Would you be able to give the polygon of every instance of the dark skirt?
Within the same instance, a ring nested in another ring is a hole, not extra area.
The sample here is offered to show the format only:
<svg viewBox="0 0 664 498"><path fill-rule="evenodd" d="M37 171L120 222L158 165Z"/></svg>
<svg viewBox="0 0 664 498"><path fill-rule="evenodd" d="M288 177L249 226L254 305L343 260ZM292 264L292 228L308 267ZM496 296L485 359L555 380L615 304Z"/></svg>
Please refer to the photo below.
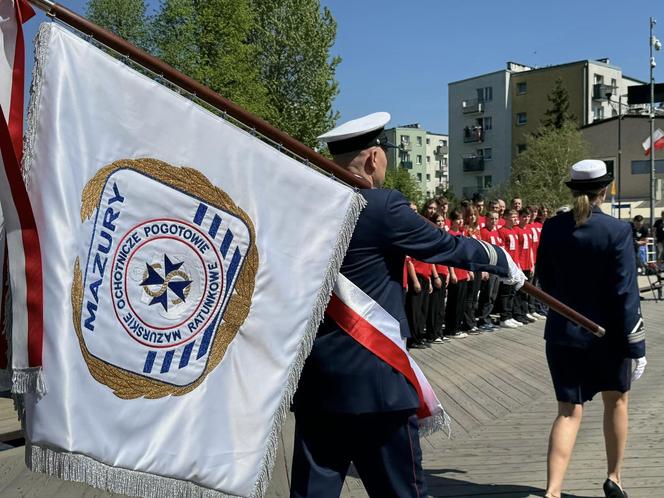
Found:
<svg viewBox="0 0 664 498"><path fill-rule="evenodd" d="M595 394L604 391L613 391L626 392L630 390L631 384L631 359L602 348L594 348L584 349L561 345L553 344L547 341L546 348L546 355L556 395L557 401L578 404L592 400Z"/></svg>

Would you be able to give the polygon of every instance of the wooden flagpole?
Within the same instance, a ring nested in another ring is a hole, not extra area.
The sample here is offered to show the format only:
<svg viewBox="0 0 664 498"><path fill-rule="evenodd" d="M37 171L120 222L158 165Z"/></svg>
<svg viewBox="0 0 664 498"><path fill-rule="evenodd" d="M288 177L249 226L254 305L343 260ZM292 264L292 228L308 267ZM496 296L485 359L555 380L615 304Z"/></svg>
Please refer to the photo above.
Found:
<svg viewBox="0 0 664 498"><path fill-rule="evenodd" d="M225 113L278 144L308 161L312 164L349 184L359 188L371 188L367 181L351 173L277 128L268 123L157 58L81 16L57 3L47 0L27 0L32 4L49 15L90 36L124 56L153 72ZM603 328L536 287L526 282L521 290L531 295L571 321L585 328L600 338L605 332Z"/></svg>

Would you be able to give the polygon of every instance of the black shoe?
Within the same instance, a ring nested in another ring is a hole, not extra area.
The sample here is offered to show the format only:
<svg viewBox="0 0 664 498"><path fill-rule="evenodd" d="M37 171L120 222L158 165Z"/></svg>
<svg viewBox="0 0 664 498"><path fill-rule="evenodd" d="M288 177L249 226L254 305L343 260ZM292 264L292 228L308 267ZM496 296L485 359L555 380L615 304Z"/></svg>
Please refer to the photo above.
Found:
<svg viewBox="0 0 664 498"><path fill-rule="evenodd" d="M626 492L620 488L620 486L610 479L606 479L604 483L603 488L606 498L629 498Z"/></svg>

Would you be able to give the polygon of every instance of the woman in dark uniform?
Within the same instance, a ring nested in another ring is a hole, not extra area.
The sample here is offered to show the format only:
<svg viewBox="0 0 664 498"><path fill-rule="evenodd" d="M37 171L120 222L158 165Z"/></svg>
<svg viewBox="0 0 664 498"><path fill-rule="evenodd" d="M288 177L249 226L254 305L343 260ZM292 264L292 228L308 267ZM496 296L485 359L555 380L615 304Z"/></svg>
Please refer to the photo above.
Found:
<svg viewBox="0 0 664 498"><path fill-rule="evenodd" d="M599 207L604 200L607 186L612 180L603 161L585 160L572 166L571 181L566 182L574 198L572 211L556 215L544 224L538 250L536 271L543 290L597 323L607 331L600 339L550 309L545 330L547 359L558 403L558 413L550 434L547 468L547 497L560 498L564 476L569 463L582 417L583 404L600 392L604 403L604 435L607 459L607 478L604 484L605 496L613 498L627 497L621 486L621 468L626 443L628 422L628 393L632 381L639 378L645 367L645 332L640 314L635 257L629 225L603 213Z"/></svg>

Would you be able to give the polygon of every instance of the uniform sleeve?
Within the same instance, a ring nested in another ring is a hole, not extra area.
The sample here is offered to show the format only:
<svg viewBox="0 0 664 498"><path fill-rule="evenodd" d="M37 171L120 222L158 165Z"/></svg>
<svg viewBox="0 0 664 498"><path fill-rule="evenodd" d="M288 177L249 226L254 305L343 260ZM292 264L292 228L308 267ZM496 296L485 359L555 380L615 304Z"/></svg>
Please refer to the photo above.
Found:
<svg viewBox="0 0 664 498"><path fill-rule="evenodd" d="M461 268L473 271L485 271L505 276L509 274L507 261L502 250L486 242L471 238L455 237L442 230L430 223L410 209L409 204L403 195L396 191L392 191L386 199L383 235L386 244L390 250L397 250L428 263L442 264Z"/></svg>
<svg viewBox="0 0 664 498"><path fill-rule="evenodd" d="M614 309L622 311L622 321L620 325L624 335L623 339L628 358L639 358L645 355L645 330L640 308L640 298L637 281L635 253L632 244L630 227L625 225L622 233L618 234L615 252L615 280L614 284L616 291L615 296Z"/></svg>

